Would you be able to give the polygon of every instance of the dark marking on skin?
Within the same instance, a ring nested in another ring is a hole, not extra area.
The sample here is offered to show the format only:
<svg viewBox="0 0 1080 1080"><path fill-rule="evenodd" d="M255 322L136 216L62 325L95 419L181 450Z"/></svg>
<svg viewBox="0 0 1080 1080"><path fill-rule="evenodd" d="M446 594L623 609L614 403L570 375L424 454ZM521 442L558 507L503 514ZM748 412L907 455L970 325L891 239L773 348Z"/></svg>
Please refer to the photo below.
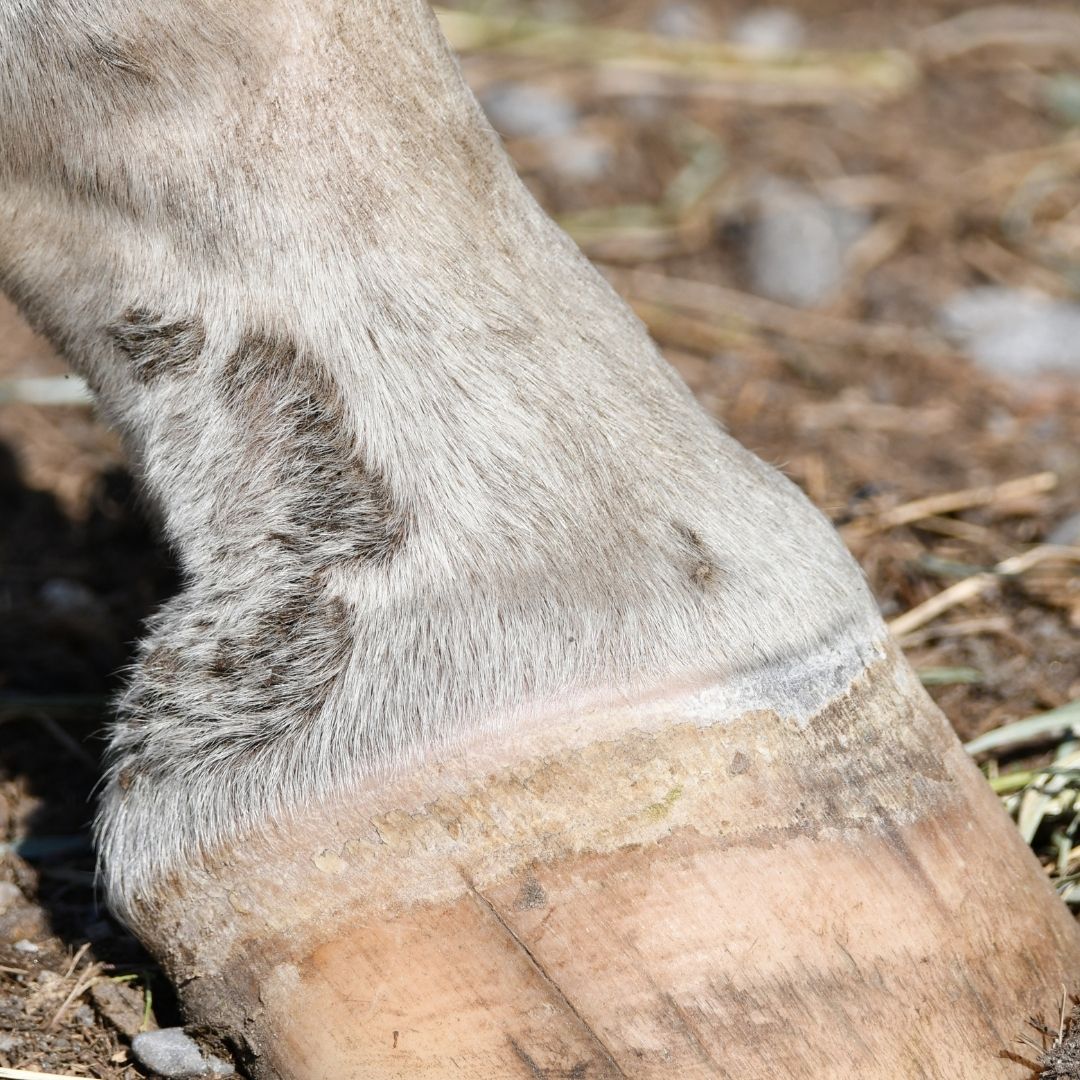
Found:
<svg viewBox="0 0 1080 1080"><path fill-rule="evenodd" d="M344 402L328 368L281 336L247 333L213 377L223 405L230 414L237 483L216 495L206 533L214 575L194 578L160 613L120 708L113 772L133 767L153 782L163 775L206 770L254 769L319 721L340 695L357 636L351 611L334 590L335 568L384 566L406 543L409 520L380 471L358 449ZM127 346L153 349L158 340L145 341L147 324L167 335L162 320L129 319ZM257 584L223 589L232 561L261 568ZM177 762L178 739L189 749L182 762Z"/></svg>
<svg viewBox="0 0 1080 1080"><path fill-rule="evenodd" d="M548 903L547 894L538 880L531 873L522 884L514 905L517 910L534 910L546 907Z"/></svg>
<svg viewBox="0 0 1080 1080"><path fill-rule="evenodd" d="M731 760L728 769L729 775L735 776L744 774L750 769L750 763L747 755L740 751L736 751Z"/></svg>
<svg viewBox="0 0 1080 1080"><path fill-rule="evenodd" d="M289 551L298 552L302 550L302 545L297 537L283 532L274 531L266 534L266 540L270 543Z"/></svg>
<svg viewBox="0 0 1080 1080"><path fill-rule="evenodd" d="M381 471L363 459L350 435L344 404L329 372L286 339L266 334L246 334L225 363L220 376L222 396L237 415L250 475L276 476L274 496L288 503L285 520L267 533L267 539L285 549L316 561L319 567L350 559L383 565L401 550L407 539L407 517L396 502Z"/></svg>
<svg viewBox="0 0 1080 1080"><path fill-rule="evenodd" d="M174 597L163 613L169 641L192 641L185 653L182 678L162 657L179 654L175 648L157 645L136 666L131 688L119 707L123 735L118 745L120 772L134 767L152 777L176 762L169 748L170 733L182 729L196 752L193 760L238 763L272 752L286 731L293 734L315 722L337 692L350 658L352 639L345 602L307 579L296 583L268 604L231 616L228 628L193 633L192 611L205 611L209 600L197 590Z"/></svg>
<svg viewBox="0 0 1080 1080"><path fill-rule="evenodd" d="M213 657L207 667L207 672L216 679L227 679L238 673L240 668L237 658L235 641L228 637L222 637L219 641Z"/></svg>
<svg viewBox="0 0 1080 1080"><path fill-rule="evenodd" d="M220 374L220 383L224 399L235 408L252 408L257 402L256 396L261 388L265 397L271 389L284 383L296 364L298 352L295 344L286 339L264 334L245 333L237 346L228 357ZM270 403L266 402L265 408L270 408Z"/></svg>
<svg viewBox="0 0 1080 1080"><path fill-rule="evenodd" d="M194 318L171 321L142 309L129 309L118 321L106 329L116 346L132 361L132 371L136 379L146 386L162 378L183 375L193 369L205 345L205 332L201 323Z"/></svg>
<svg viewBox="0 0 1080 1080"><path fill-rule="evenodd" d="M160 645L152 649L143 660L144 667L153 674L155 678L164 681L171 679L179 673L181 665L180 653L175 649Z"/></svg>
<svg viewBox="0 0 1080 1080"><path fill-rule="evenodd" d="M673 528L688 550L691 557L688 573L690 580L699 588L703 590L716 582L720 576L720 571L713 556L697 532L683 523L673 522Z"/></svg>
<svg viewBox="0 0 1080 1080"><path fill-rule="evenodd" d="M93 34L87 38L87 44L90 55L99 67L104 70L134 77L143 82L150 81L150 72L144 62L136 54L134 47L129 43L122 42L117 37L104 37Z"/></svg>

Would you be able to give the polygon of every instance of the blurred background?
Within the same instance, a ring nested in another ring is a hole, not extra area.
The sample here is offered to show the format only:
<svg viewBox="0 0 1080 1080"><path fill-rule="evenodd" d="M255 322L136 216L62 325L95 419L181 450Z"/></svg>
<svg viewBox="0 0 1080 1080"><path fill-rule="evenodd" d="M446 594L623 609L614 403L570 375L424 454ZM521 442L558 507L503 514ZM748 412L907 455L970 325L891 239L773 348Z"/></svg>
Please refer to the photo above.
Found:
<svg viewBox="0 0 1080 1080"><path fill-rule="evenodd" d="M705 407L750 449L782 468L841 529L917 671L984 768L1066 897L1077 901L1080 701L1080 12L1074 3L871 2L800 0L781 7L707 0L525 0L451 5L440 14L467 78L529 187L635 309ZM141 1026L176 1019L167 991L152 965L95 903L87 830L108 702L146 614L177 585L172 566L141 518L117 440L99 424L64 365L0 302L0 1064L106 1077L136 1077L127 1041Z"/></svg>

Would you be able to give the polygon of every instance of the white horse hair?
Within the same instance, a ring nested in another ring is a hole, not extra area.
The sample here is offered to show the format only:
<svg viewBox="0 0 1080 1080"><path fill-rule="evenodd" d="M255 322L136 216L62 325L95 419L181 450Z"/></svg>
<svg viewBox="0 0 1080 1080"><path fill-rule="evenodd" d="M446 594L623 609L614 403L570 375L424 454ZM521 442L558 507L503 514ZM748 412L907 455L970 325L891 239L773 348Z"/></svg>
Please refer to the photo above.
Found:
<svg viewBox="0 0 1080 1080"><path fill-rule="evenodd" d="M697 676L732 679L752 671L761 701L797 699L805 664L848 681L884 631L860 573L829 526L792 485L725 436L701 410L625 306L525 191L460 76L424 0L141 0L10 0L0 8L0 285L93 386L107 418L118 427L182 566L184 587L151 621L111 736L111 769L97 829L111 901L124 914L174 871L252 829L486 731L508 732L593 695L620 697Z"/></svg>

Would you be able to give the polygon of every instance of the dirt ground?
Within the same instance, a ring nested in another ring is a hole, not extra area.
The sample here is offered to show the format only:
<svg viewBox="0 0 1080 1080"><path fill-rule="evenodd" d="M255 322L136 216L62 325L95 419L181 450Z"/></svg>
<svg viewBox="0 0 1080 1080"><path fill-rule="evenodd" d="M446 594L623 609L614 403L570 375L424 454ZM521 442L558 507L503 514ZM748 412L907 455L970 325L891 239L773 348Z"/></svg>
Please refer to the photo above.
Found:
<svg viewBox="0 0 1080 1080"><path fill-rule="evenodd" d="M512 83L542 88L573 106L569 130L506 139L527 183L630 300L703 404L743 443L787 472L843 531L889 620L897 618L908 656L963 739L1080 699L1080 551L1040 549L1056 528L1080 512L1080 375L1005 380L982 371L940 331L939 306L958 290L981 284L1038 288L1052 297L1073 298L1080 287L1080 104L1068 97L1080 64L1074 4L1024 3L1006 17L972 3L802 0L789 6L805 21L799 64L709 55L689 78L654 39L622 39L612 62L603 30L653 31L676 10L698 45L724 41L750 5L733 2L667 5L639 0L549 0L513 10L580 23L560 44L518 48L496 41L465 53L465 73L483 98ZM145 1025L178 1023L175 1003L159 971L98 903L88 829L109 697L117 688L142 620L176 585L173 567L142 517L117 441L85 407L0 404L0 1066L116 1080L141 1075L128 1054L129 1037ZM812 312L753 295L746 261L763 181L781 177L863 217L866 226L846 257L844 281ZM47 347L0 305L0 378L65 372ZM1080 866L1055 837L1037 844L1050 870L1067 880ZM965 580L971 588L935 613L919 606ZM1043 761L1026 750L992 767L1003 772ZM585 145L606 160L601 171L575 165ZM1036 549L1014 574L992 571Z"/></svg>

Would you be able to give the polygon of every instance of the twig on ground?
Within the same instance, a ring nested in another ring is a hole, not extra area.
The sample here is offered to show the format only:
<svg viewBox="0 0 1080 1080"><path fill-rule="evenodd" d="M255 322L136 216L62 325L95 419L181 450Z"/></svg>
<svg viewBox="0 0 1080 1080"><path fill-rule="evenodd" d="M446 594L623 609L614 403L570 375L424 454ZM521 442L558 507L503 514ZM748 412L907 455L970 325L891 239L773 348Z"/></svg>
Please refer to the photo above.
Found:
<svg viewBox="0 0 1080 1080"><path fill-rule="evenodd" d="M968 53L989 48L1005 48L1014 60L1017 51L1051 49L1058 50L1070 46L1080 51L1080 16L1070 12L1040 9L1030 4L1000 4L977 8L949 18L922 31L917 42L919 50L927 59L938 63L954 60Z"/></svg>
<svg viewBox="0 0 1080 1080"><path fill-rule="evenodd" d="M640 301L692 313L705 321L741 325L747 329L755 327L798 340L840 347L858 348L876 354L916 354L924 356L945 357L955 355L954 350L939 336L905 326L884 323L868 324L835 316L800 310L771 300L706 282L676 278L645 270L628 271L601 265L601 269L619 292L633 304Z"/></svg>
<svg viewBox="0 0 1080 1080"><path fill-rule="evenodd" d="M673 311L669 307L631 298L628 303L656 339L666 346L674 346L698 353L709 354L735 349L753 349L757 344L755 337L736 322L726 324L718 320L702 320Z"/></svg>
<svg viewBox="0 0 1080 1080"><path fill-rule="evenodd" d="M1003 547L1002 538L993 530L985 526L964 520L945 517L935 515L920 519L918 523L922 530L961 540L981 548L986 548L992 551Z"/></svg>
<svg viewBox="0 0 1080 1080"><path fill-rule="evenodd" d="M89 965L78 979L73 987L53 1016L48 1025L49 1028L55 1028L61 1017L70 1005L80 997L102 978L103 964L95 963Z"/></svg>
<svg viewBox="0 0 1080 1080"><path fill-rule="evenodd" d="M977 669L968 667L926 667L917 670L917 674L924 686L947 686L961 684L975 684L985 681L985 675Z"/></svg>
<svg viewBox="0 0 1080 1080"><path fill-rule="evenodd" d="M950 513L1003 502L1008 502L1053 490L1058 485L1058 476L1052 472L1042 472L994 485L987 485L921 498L857 520L842 528L841 532L847 538L863 536Z"/></svg>
<svg viewBox="0 0 1080 1080"><path fill-rule="evenodd" d="M985 733L964 744L967 752L973 756L993 750L1011 749L1044 738L1059 737L1069 733L1080 737L1080 701L1075 701L1053 710L1008 724Z"/></svg>
<svg viewBox="0 0 1080 1080"><path fill-rule="evenodd" d="M932 625L905 635L904 644L905 649L912 649L932 641L954 641L958 639L985 635L1000 637L1012 643L1019 655L1024 655L1026 651L1024 640L1015 634L1008 618L1002 615L992 615L973 618L955 620L951 622Z"/></svg>
<svg viewBox="0 0 1080 1080"><path fill-rule="evenodd" d="M844 428L880 432L906 432L918 430L928 436L944 434L955 428L955 408L947 403L915 408L893 404L873 402L863 389L849 387L833 400L803 402L792 411L801 430L826 430L832 428Z"/></svg>
<svg viewBox="0 0 1080 1080"><path fill-rule="evenodd" d="M976 598L998 585L1003 578L1018 576L1049 558L1056 557L1074 557L1080 561L1080 549L1060 547L1053 545L1041 545L1023 554L999 562L992 571L973 575L951 586L914 608L889 622L888 627L895 637L902 639L904 635L923 626L952 608Z"/></svg>
<svg viewBox="0 0 1080 1080"><path fill-rule="evenodd" d="M62 978L66 980L71 977L79 962L91 946L91 942L86 942L77 950L69 964L69 965Z"/></svg>
<svg viewBox="0 0 1080 1080"><path fill-rule="evenodd" d="M556 58L561 64L582 64L617 72L634 71L636 93L641 93L640 75L666 76L683 84L712 83L747 89L762 85L789 89L789 100L802 104L848 98L857 93L878 100L891 100L908 92L919 80L919 67L902 50L851 51L795 50L772 54L715 42L675 39L619 29L464 11L437 10L442 29L453 47L461 52L488 51L519 56Z"/></svg>

